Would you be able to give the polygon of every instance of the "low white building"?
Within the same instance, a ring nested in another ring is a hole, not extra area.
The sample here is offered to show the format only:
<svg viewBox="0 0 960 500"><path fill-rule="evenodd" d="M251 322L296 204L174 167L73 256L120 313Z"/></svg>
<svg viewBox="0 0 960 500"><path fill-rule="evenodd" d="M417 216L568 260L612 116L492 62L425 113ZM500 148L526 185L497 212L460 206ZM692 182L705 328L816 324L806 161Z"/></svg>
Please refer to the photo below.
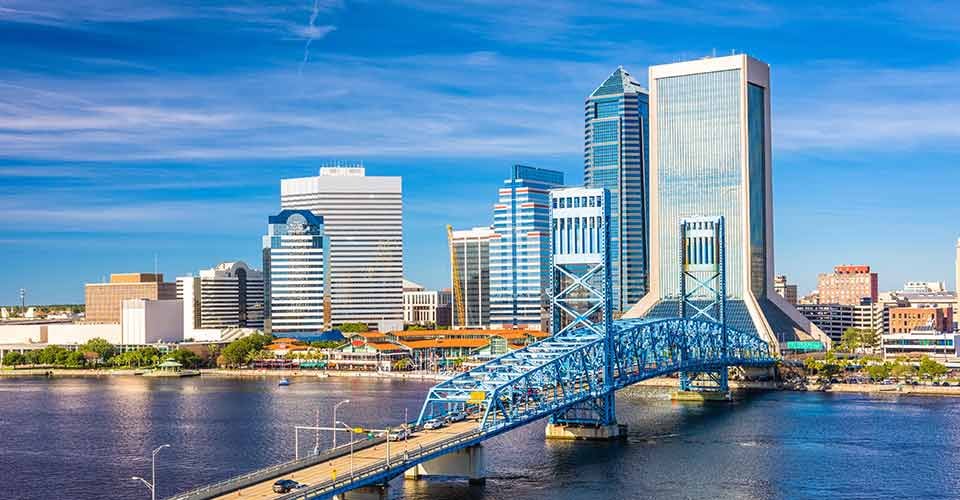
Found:
<svg viewBox="0 0 960 500"><path fill-rule="evenodd" d="M76 345L83 344L92 339L97 338L101 338L115 345L125 344L122 337L122 329L120 323L61 323L47 325L47 340L48 344L64 345Z"/></svg>
<svg viewBox="0 0 960 500"><path fill-rule="evenodd" d="M924 355L953 367L960 366L960 351L958 351L958 333L952 333L938 332L931 328L924 327L915 329L909 333L886 334L882 335L882 347L884 359L891 359L914 355Z"/></svg>
<svg viewBox="0 0 960 500"><path fill-rule="evenodd" d="M404 279L403 302L403 308L404 324L415 324L419 325L438 324L438 318L437 314L438 308L449 303L449 295L432 290L426 290L423 286L411 281Z"/></svg>
<svg viewBox="0 0 960 500"><path fill-rule="evenodd" d="M122 319L121 326L122 344L152 344L160 342L178 342L184 340L183 305L183 300L165 300L129 299L122 302Z"/></svg>

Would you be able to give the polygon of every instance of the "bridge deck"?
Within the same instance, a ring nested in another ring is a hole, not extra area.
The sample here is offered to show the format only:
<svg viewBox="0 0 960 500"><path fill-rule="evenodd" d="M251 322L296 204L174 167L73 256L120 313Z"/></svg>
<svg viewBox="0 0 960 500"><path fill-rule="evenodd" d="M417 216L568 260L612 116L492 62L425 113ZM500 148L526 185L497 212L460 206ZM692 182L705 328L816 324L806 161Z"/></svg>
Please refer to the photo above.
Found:
<svg viewBox="0 0 960 500"><path fill-rule="evenodd" d="M256 484L215 498L222 499L251 499L273 499L285 497L296 497L296 493L284 495L274 493L272 488L275 481L281 479L292 479L309 487L332 481L335 476L337 480L349 480L351 467L349 454L347 455L314 465L289 474L272 478ZM461 435L474 434L477 428L477 420L468 420L451 424L439 430L421 430L407 440L395 441L390 443L391 466L400 466L405 462L404 457L415 453L421 449ZM365 469L386 467L387 444L384 443L358 451L353 454L354 470L357 473ZM398 467L397 474L404 470Z"/></svg>

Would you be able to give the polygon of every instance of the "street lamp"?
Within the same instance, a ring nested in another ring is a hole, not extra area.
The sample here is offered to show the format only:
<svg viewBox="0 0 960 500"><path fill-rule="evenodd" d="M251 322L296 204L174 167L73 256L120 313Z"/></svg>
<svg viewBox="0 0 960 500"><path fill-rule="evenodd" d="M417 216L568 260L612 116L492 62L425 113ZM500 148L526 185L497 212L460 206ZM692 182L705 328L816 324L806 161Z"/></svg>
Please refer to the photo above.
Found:
<svg viewBox="0 0 960 500"><path fill-rule="evenodd" d="M353 479L354 470L353 447L354 442L353 433L354 435L353 429L342 421L335 421L336 424L340 424L347 429L350 435L350 468L351 482Z"/></svg>
<svg viewBox="0 0 960 500"><path fill-rule="evenodd" d="M164 444L153 450L151 459L152 463L151 468L151 481L149 482L142 478L137 476L130 477L133 480L139 480L146 486L147 486L151 493L151 499L156 500L156 471L155 467L157 454L163 449L172 446L168 444Z"/></svg>
<svg viewBox="0 0 960 500"><path fill-rule="evenodd" d="M336 427L337 421L336 415L338 407L351 401L347 399L339 402L334 405L333 412L333 427ZM333 430L333 448L336 448L337 437L336 430Z"/></svg>

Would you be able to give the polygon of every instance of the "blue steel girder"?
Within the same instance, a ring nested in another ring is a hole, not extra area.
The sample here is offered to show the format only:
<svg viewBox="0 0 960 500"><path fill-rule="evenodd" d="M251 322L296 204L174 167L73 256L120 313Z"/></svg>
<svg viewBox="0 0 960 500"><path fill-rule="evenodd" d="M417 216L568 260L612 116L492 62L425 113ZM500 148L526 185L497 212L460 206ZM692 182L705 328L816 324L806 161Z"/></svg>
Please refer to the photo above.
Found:
<svg viewBox="0 0 960 500"><path fill-rule="evenodd" d="M614 347L612 382L605 384L604 338L584 328L549 338L495 359L431 388L420 414L419 422L458 410L469 410L480 415L479 427L486 432L523 424L605 396L613 391L645 379L677 372L705 373L722 370L729 366L766 366L775 362L768 345L758 337L726 327L727 345L724 349L724 326L719 323L700 319L676 318L660 320L617 320L611 326Z"/></svg>

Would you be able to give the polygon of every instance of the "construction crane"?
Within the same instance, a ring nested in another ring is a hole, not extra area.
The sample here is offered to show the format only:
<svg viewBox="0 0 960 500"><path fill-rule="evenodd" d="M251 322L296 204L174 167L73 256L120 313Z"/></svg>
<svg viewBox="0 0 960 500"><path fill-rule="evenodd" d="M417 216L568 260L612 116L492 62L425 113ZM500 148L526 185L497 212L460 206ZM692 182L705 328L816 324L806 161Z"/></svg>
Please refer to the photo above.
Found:
<svg viewBox="0 0 960 500"><path fill-rule="evenodd" d="M465 308L464 304L457 258L456 248L454 244L453 229L451 225L446 226L448 240L450 251L450 257L453 286L453 298L454 302L453 306L459 321L459 326L463 327L466 323L465 312Z"/></svg>

